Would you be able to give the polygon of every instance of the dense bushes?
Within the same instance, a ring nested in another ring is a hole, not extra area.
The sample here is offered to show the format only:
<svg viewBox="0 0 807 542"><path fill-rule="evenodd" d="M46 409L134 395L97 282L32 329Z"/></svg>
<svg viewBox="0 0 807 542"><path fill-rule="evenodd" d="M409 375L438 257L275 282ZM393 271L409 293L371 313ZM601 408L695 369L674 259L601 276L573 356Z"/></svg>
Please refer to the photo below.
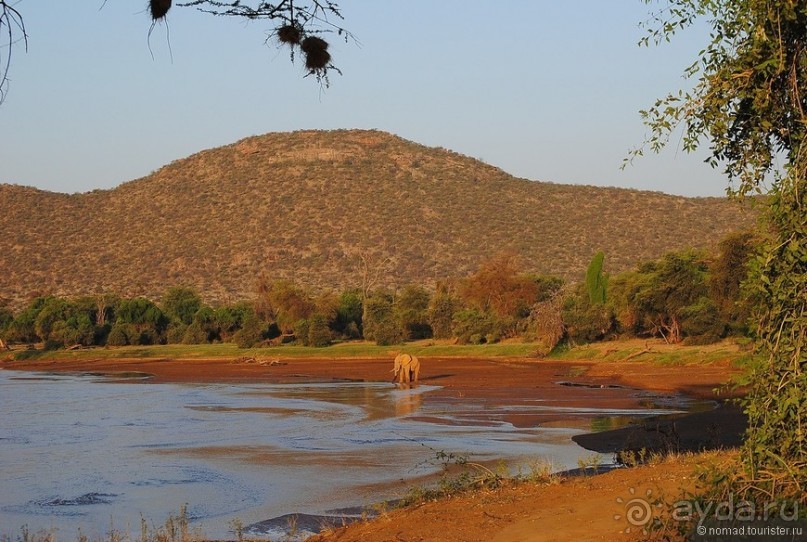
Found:
<svg viewBox="0 0 807 542"><path fill-rule="evenodd" d="M605 256L597 253L587 273L578 284L567 285L557 277L522 274L515 254L499 254L480 266L479 271L463 279L445 280L433 293L419 285L408 285L398 291L347 290L339 295L327 292L312 292L292 282L261 279L254 302L211 307L191 288L171 287L157 304L147 298L119 299L108 296L74 299L39 297L16 315L0 306L0 337L12 343L46 342L51 346L105 344L111 346L179 343L233 342L243 348L287 342L321 347L341 340L365 339L385 346L426 338L453 339L460 343L489 343L512 337L538 342L542 352L550 352L563 338L572 344L596 341L616 335L660 337L670 342L706 343L746 329L751 302L741 287L756 240L749 234L737 234L721 242L715 255L693 250L668 253L656 260L641 263L635 270L611 276L604 273Z"/></svg>

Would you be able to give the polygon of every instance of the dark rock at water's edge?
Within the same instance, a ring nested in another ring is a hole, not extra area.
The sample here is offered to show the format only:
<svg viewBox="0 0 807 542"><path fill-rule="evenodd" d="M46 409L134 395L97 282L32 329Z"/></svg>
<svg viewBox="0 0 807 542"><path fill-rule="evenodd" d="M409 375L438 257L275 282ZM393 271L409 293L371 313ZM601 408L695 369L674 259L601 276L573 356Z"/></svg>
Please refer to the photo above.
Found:
<svg viewBox="0 0 807 542"><path fill-rule="evenodd" d="M731 403L722 403L712 410L694 413L674 418L657 419L618 429L575 436L571 439L583 448L604 454L609 453L638 452L643 450L648 453L669 452L692 452L739 447L747 427L747 418L740 407Z"/></svg>
<svg viewBox="0 0 807 542"><path fill-rule="evenodd" d="M359 520L372 518L377 515L360 507L353 507L337 510L329 511L325 514L320 515L300 513L292 514L287 514L249 525L244 528L244 533L253 536L273 535L289 538L301 535L303 539L327 529L342 527Z"/></svg>

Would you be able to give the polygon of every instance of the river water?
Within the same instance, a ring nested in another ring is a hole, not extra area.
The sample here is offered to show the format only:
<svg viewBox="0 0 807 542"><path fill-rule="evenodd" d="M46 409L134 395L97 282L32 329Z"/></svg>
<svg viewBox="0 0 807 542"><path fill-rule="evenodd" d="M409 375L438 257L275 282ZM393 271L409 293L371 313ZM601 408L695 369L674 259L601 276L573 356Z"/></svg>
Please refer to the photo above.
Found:
<svg viewBox="0 0 807 542"><path fill-rule="evenodd" d="M63 540L74 540L79 531L93 539L113 530L138 535L142 517L151 525L159 525L185 503L193 525L210 538L232 538L235 521L243 525L248 535L270 537L282 534L268 519L290 514L317 514L402 496L415 480L441 470L437 452L466 454L476 462L503 458L512 470L538 460L551 462L556 470L578 467L578 460L591 455L569 439L576 434L649 416L681 412L686 402L636 396L635 389L611 392L637 398L631 408L570 407L536 398L527 402L490 404L437 394L435 385L402 390L386 383L211 384L153 384L135 375L99 376L0 371L0 535L15 537L25 525L31 532L52 531ZM514 415L547 423L530 422L525 428L508 421ZM569 387L569 396L582 392Z"/></svg>

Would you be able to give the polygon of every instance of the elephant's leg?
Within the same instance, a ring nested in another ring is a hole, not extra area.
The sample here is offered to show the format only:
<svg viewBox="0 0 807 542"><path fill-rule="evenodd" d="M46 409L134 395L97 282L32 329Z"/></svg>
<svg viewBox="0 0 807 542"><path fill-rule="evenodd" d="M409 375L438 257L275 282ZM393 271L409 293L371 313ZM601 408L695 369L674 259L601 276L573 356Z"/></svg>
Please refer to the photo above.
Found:
<svg viewBox="0 0 807 542"><path fill-rule="evenodd" d="M394 382L397 380L401 382L403 378L402 371L403 370L401 361L402 357L399 353L394 360L393 377L392 381Z"/></svg>

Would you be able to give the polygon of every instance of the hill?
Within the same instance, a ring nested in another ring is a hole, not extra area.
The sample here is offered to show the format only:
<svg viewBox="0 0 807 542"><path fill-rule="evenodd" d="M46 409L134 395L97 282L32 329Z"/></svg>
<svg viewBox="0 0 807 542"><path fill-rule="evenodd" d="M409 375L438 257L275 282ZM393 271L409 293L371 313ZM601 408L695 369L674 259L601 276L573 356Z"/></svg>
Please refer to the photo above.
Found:
<svg viewBox="0 0 807 542"><path fill-rule="evenodd" d="M517 179L499 169L445 149L426 147L380 131L350 131L274 133L249 138L176 161L147 176L112 189L69 195L0 184L0 295L17 307L35 294L77 295L104 292L157 297L171 285L194 285L208 301L250 299L258 274L291 279L307 286L341 288L361 286L365 272L379 275L379 285L397 286L412 282L430 284L441 278L464 276L476 270L481 260L505 249L519 252L527 270L578 279L596 250L605 250L608 271L619 271L678 247L712 245L728 232L753 225L754 214L723 198L688 198L635 190L563 185Z"/></svg>

